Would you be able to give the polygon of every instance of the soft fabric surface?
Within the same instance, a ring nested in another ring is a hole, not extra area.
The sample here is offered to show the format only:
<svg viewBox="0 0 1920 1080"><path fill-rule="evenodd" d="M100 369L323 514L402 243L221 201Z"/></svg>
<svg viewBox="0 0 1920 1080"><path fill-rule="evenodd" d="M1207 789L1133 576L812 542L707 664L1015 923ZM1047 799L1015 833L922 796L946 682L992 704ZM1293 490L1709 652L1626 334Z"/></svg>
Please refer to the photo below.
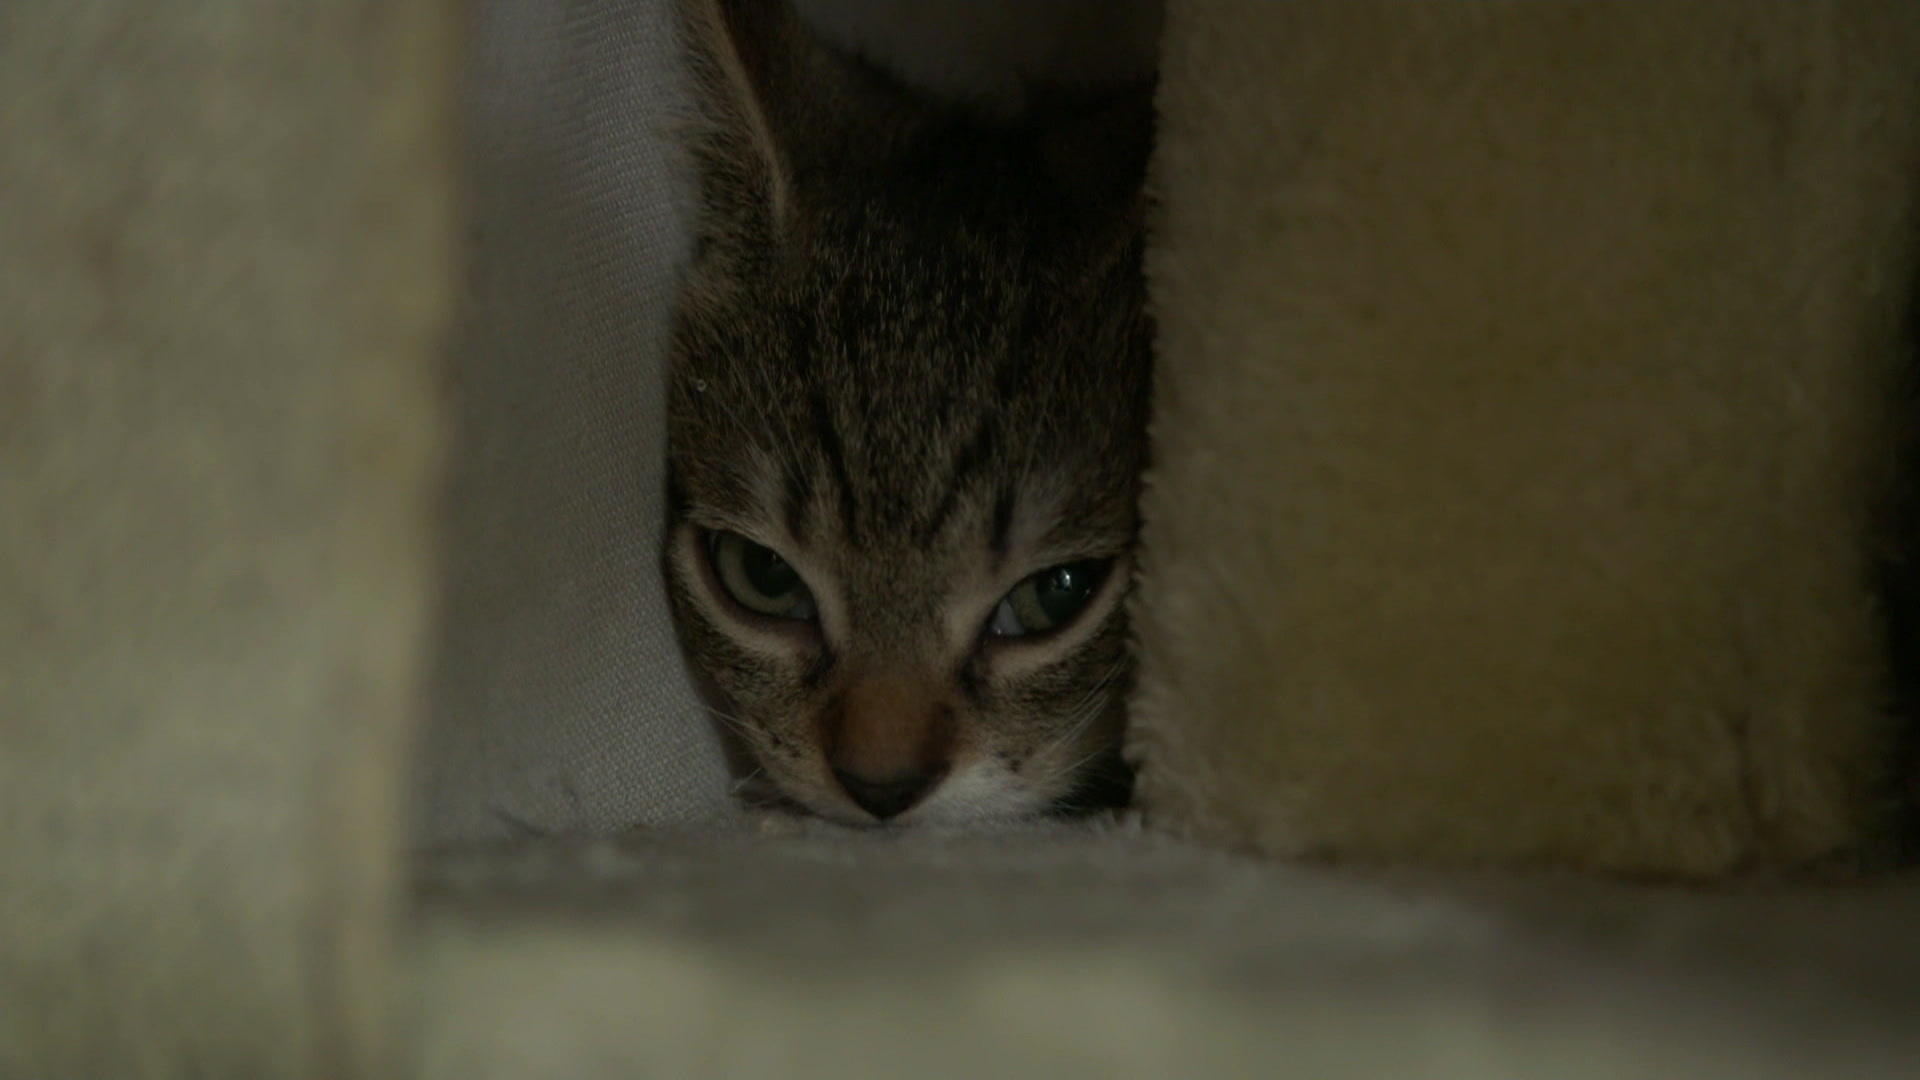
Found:
<svg viewBox="0 0 1920 1080"><path fill-rule="evenodd" d="M542 831L611 832L636 824L696 820L726 812L727 781L717 737L694 696L669 619L658 564L664 476L663 407L664 334L685 242L690 181L672 141L682 94L668 0L625 0L595 4L478 0L470 6L471 42L464 103L471 218L468 281L452 362L457 433L446 511L444 590L429 729L419 755L422 793L414 830L420 842L444 843Z"/></svg>
<svg viewBox="0 0 1920 1080"><path fill-rule="evenodd" d="M0 10L0 902L0 1075L8 1078L279 1077L386 1075L369 1056L383 1020L404 737L414 717L428 593L432 495L442 441L437 358L452 288L452 5L432 0L295 0L269 5L93 0L9 0Z"/></svg>
<svg viewBox="0 0 1920 1080"><path fill-rule="evenodd" d="M1138 622L1143 660L1138 718L1143 800L1158 823L1290 855L1326 851L1412 859L1517 861L1697 875L1847 856L1884 839L1894 805L1887 661L1870 569L1895 455L1891 418L1920 228L1920 7L1907 0L1788 4L1173 2L1168 8L1155 184L1162 212L1147 268L1162 332Z"/></svg>
<svg viewBox="0 0 1920 1080"><path fill-rule="evenodd" d="M1609 889L1567 880L1383 879L1277 865L1198 849L1127 826L1052 826L989 835L862 833L778 820L759 832L697 833L477 851L443 857L426 871L419 925L419 1074L467 1080L528 1077L1197 1076L1504 1078L1908 1077L1919 1055L1920 881L1858 889L1717 895Z"/></svg>

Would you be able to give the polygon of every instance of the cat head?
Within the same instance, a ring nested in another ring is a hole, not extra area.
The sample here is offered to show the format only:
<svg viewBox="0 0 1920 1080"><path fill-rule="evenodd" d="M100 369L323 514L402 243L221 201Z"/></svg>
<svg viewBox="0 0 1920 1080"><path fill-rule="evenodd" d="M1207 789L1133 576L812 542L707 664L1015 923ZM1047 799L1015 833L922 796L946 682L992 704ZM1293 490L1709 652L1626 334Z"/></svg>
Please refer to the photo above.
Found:
<svg viewBox="0 0 1920 1080"><path fill-rule="evenodd" d="M1035 104L1018 117L990 117L923 99L873 67L818 42L785 4L762 0L687 0L682 27L701 106L690 137L702 192L696 242L674 322L669 398L669 524L664 564L682 643L756 771L785 799L839 821L960 821L1024 815L1082 798L1120 769L1116 751L1130 671L1125 620L1138 477L1144 463L1150 339L1141 278L1140 184L1147 144L1150 88Z"/></svg>

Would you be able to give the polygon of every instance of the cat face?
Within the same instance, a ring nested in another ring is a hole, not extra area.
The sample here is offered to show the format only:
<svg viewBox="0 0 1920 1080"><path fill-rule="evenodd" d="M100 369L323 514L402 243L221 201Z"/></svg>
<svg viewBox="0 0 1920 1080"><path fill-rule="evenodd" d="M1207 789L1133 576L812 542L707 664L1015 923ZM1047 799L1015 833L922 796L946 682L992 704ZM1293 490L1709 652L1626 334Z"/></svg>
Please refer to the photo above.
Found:
<svg viewBox="0 0 1920 1080"><path fill-rule="evenodd" d="M991 120L925 106L874 74L819 47L777 6L743 0L696 7L690 20L708 116L695 140L704 196L700 238L676 315L669 400L670 528L664 563L682 642L754 771L784 799L839 821L958 821L1017 816L1092 797L1122 774L1116 751L1130 671L1125 622L1149 374L1136 193L1144 140L1127 140L1118 166L1080 185L1082 159L1062 169L1061 147L1084 147L1084 114ZM780 93L768 72L805 73L807 93ZM835 103L816 116L799 101Z"/></svg>

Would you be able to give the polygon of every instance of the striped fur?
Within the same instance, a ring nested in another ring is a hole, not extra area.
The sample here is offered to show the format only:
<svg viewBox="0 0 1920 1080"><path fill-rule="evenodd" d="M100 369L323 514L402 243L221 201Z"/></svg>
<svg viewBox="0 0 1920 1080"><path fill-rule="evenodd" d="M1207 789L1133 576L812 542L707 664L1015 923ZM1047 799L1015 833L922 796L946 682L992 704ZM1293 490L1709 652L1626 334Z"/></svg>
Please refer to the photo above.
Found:
<svg viewBox="0 0 1920 1080"><path fill-rule="evenodd" d="M1011 120L920 99L874 68L820 45L784 5L764 0L689 0L683 29L702 108L689 134L703 193L698 238L675 323L668 417L672 517L664 563L684 647L713 690L716 712L778 795L817 813L849 821L872 821L839 790L825 758L846 702L885 683L905 714L936 716L949 731L947 778L900 822L1008 817L1086 800L1090 782L1111 779L1130 667L1124 618L1137 481L1144 459L1150 337L1141 281L1140 185L1150 113L1150 88L1041 101ZM731 530L776 550L800 571L821 607L817 625L771 626L742 617L717 587L701 536ZM994 605L1019 580L1050 565L1105 555L1121 561L1081 620L1041 642L989 640L982 633Z"/></svg>

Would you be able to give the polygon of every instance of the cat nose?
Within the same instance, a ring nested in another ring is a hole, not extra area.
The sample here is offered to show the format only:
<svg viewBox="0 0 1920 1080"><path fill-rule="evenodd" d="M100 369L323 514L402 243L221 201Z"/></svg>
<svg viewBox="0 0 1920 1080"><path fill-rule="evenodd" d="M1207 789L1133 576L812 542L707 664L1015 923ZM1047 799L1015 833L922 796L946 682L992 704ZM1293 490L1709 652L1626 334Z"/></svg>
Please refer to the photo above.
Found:
<svg viewBox="0 0 1920 1080"><path fill-rule="evenodd" d="M854 803L881 821L901 815L924 799L948 772L955 731L955 714L927 681L895 676L861 678L850 683L836 708L822 718L822 738L826 761L842 788Z"/></svg>
<svg viewBox="0 0 1920 1080"><path fill-rule="evenodd" d="M856 804L877 818L884 820L894 817L916 804L946 772L945 764L932 767L919 768L908 772L879 776L865 775L836 766L832 772L843 788Z"/></svg>

